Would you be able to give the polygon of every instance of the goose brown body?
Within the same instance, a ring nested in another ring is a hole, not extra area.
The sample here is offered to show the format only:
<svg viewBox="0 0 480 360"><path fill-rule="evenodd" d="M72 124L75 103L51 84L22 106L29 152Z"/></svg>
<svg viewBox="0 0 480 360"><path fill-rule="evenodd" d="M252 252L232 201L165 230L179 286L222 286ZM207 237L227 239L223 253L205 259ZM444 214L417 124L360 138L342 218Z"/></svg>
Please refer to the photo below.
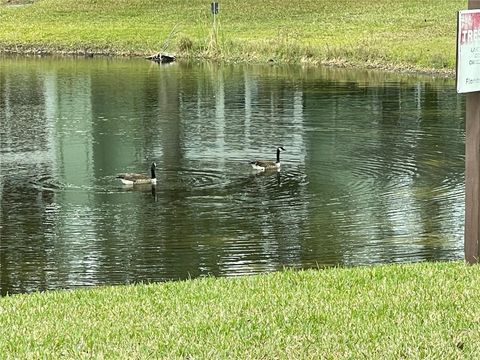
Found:
<svg viewBox="0 0 480 360"><path fill-rule="evenodd" d="M281 165L280 160L280 151L285 151L284 147L279 146L281 147L277 147L277 152L276 161L263 160L259 160L251 161L250 163L253 169L261 171L272 170L280 170Z"/></svg>
<svg viewBox="0 0 480 360"><path fill-rule="evenodd" d="M121 180L123 184L127 185L144 184L156 184L156 164L152 163L150 170L151 173L150 176L144 174L132 173L125 173L117 174L116 178L120 179Z"/></svg>

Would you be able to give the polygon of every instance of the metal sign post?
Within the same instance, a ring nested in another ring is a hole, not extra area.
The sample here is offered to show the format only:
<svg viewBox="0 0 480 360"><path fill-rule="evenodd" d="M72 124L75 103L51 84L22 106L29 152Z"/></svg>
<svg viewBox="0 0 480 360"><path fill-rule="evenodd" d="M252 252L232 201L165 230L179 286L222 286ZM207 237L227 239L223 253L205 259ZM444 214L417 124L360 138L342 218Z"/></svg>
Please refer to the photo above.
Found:
<svg viewBox="0 0 480 360"><path fill-rule="evenodd" d="M211 41L210 45L214 45L214 47L216 50L218 45L217 42L217 38L218 32L216 20L217 15L219 11L219 6L218 2L212 2L211 5L211 12L213 16L213 21L211 37Z"/></svg>
<svg viewBox="0 0 480 360"><path fill-rule="evenodd" d="M218 14L219 10L219 6L218 2L212 2L211 5L211 11L213 15L213 25L215 29L216 21L216 15Z"/></svg>
<svg viewBox="0 0 480 360"><path fill-rule="evenodd" d="M466 129L465 152L465 224L464 243L465 261L471 264L478 263L480 256L479 252L480 234L480 79L480 25L480 13L464 12L459 12L457 42L457 92L466 92ZM468 10L480 9L480 0L468 0ZM479 45L478 50L476 43Z"/></svg>

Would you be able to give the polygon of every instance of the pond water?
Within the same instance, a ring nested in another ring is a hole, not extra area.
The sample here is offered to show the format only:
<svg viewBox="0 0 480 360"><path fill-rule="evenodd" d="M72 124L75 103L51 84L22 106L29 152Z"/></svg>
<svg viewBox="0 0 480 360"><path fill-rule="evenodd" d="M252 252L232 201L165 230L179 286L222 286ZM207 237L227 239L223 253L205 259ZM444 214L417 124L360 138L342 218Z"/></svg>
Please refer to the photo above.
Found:
<svg viewBox="0 0 480 360"><path fill-rule="evenodd" d="M277 271L286 267L301 268L460 259L463 255L464 192L464 100L455 93L454 80L325 68L199 64L174 64L163 66L141 59L5 58L0 59L0 294L97 285L174 280L204 276L232 276ZM148 174L151 162L157 162L157 185L125 187L114 176L122 171ZM283 145L281 172L253 173L248 162L260 158L275 160L276 146Z"/></svg>

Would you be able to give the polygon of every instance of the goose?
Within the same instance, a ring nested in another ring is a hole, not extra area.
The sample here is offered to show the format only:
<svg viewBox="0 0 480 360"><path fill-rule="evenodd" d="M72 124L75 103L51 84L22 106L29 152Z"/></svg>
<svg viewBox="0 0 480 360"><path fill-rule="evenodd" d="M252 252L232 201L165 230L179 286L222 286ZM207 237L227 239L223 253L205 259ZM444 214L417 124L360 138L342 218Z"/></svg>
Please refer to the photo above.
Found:
<svg viewBox="0 0 480 360"><path fill-rule="evenodd" d="M273 170L280 170L280 151L285 151L285 150L282 146L278 146L277 149L276 162L265 160L261 160L251 161L250 163L253 169L260 171Z"/></svg>
<svg viewBox="0 0 480 360"><path fill-rule="evenodd" d="M124 185L147 184L151 184L156 185L156 164L157 163L153 162L150 168L151 175L150 177L146 175L142 174L132 173L126 173L119 174L115 177L121 180L121 181Z"/></svg>

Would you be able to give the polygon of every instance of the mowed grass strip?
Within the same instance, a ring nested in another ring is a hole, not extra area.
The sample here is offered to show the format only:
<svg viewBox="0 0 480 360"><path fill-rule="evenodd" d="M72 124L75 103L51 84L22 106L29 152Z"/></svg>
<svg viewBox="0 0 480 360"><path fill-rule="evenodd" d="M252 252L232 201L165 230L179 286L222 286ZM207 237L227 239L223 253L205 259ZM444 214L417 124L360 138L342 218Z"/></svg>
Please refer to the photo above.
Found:
<svg viewBox="0 0 480 360"><path fill-rule="evenodd" d="M17 5L28 0L0 0L0 51L90 53L138 55L150 54L164 48L182 57L235 61L263 62L271 60L281 63L327 63L396 68L436 70L453 70L455 59L456 12L466 7L466 0L423 1L419 0L303 0L279 3L275 0L221 1L216 37L212 31L212 16L210 12L210 2L174 0L163 2L152 0L37 0L24 6Z"/></svg>
<svg viewBox="0 0 480 360"><path fill-rule="evenodd" d="M302 271L288 270L267 275L233 278L208 278L160 284L109 287L8 296L0 299L0 352L3 358L120 358L258 359L377 358L388 359L411 358L478 358L477 350L480 339L480 315L477 304L480 293L480 268L457 263L429 263Z"/></svg>

